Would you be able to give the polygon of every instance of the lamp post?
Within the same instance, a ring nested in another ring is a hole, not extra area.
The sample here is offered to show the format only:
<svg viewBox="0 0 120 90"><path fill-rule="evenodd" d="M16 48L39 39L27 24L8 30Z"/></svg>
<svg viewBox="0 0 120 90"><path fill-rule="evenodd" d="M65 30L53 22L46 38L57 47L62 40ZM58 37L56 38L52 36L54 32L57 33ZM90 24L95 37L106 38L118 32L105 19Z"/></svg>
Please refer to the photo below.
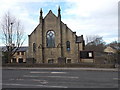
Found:
<svg viewBox="0 0 120 90"><path fill-rule="evenodd" d="M10 25L11 23L11 28L10 35L11 39L10 37L11 40L10 43L12 47L12 30L13 32L12 28L13 24L11 21Z"/></svg>
<svg viewBox="0 0 120 90"><path fill-rule="evenodd" d="M10 25L9 36L9 40L8 53L8 63L11 63L11 60L12 56L11 58L12 48L12 27L13 23L11 21Z"/></svg>

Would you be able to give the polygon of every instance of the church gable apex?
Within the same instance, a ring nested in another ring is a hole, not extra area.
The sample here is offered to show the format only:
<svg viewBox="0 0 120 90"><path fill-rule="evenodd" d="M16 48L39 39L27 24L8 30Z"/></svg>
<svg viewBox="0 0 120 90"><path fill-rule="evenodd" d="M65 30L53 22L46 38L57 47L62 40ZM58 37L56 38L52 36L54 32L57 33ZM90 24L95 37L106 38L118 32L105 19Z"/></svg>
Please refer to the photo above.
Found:
<svg viewBox="0 0 120 90"><path fill-rule="evenodd" d="M57 17L50 9L47 15L46 15L44 19L51 17L49 18L53 17L51 18L57 18Z"/></svg>

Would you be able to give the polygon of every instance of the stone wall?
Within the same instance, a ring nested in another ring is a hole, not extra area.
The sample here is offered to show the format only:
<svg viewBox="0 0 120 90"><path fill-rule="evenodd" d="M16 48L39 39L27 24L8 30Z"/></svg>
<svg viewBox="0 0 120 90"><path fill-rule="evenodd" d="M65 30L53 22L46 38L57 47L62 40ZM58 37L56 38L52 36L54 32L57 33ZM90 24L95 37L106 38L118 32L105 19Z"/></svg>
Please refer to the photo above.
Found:
<svg viewBox="0 0 120 90"><path fill-rule="evenodd" d="M66 62L77 63L79 62L79 57L78 55L80 50L83 50L83 46L80 42L79 44L79 48L78 49L78 44L76 42L76 33L75 33L70 29L68 28L66 24L65 24L61 21L61 17L57 17L53 14L51 10L50 10L48 14L45 17L35 29L29 36L29 46L28 57L31 58L37 59L36 60L36 62L39 63L43 63L43 59L44 61L44 63L48 63L48 60L54 60L53 64L54 63L58 63L58 58L60 57L64 57L66 58ZM53 30L55 34L55 47L53 48L47 48L46 45L46 34L49 30ZM70 51L67 51L66 46L66 42L69 41L70 41ZM36 50L34 53L33 48L33 43L37 44L36 45Z"/></svg>

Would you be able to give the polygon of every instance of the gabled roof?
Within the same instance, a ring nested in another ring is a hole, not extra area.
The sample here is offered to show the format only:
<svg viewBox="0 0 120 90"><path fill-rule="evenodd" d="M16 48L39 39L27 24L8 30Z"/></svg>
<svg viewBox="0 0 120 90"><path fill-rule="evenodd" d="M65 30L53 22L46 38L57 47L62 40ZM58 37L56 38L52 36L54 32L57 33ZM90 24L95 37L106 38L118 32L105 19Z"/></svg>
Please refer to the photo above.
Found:
<svg viewBox="0 0 120 90"><path fill-rule="evenodd" d="M40 25L39 23L35 29L34 29L30 35L27 36L29 36L36 31L36 30L39 26Z"/></svg>
<svg viewBox="0 0 120 90"><path fill-rule="evenodd" d="M17 52L26 51L28 50L28 47L20 47L17 51ZM16 49L17 49L17 48L16 47ZM14 48L14 50L15 50L15 49Z"/></svg>
<svg viewBox="0 0 120 90"><path fill-rule="evenodd" d="M44 17L44 19L51 14L52 15L57 18L57 16L51 11L53 10L49 10L48 14Z"/></svg>
<svg viewBox="0 0 120 90"><path fill-rule="evenodd" d="M28 50L28 49L27 45L26 47L20 47L17 51L17 52L21 52L24 51L24 52ZM6 52L7 51L7 47L5 46L3 46L1 50L3 51L1 52ZM12 51L14 51L18 48L14 48L14 50Z"/></svg>
<svg viewBox="0 0 120 90"><path fill-rule="evenodd" d="M7 50L6 46L1 46L1 51L3 52L7 51Z"/></svg>
<svg viewBox="0 0 120 90"><path fill-rule="evenodd" d="M104 52L109 53L116 53L118 51L110 46L107 47L104 49Z"/></svg>
<svg viewBox="0 0 120 90"><path fill-rule="evenodd" d="M76 35L76 43L84 42L83 41L83 36L77 36L76 33L73 32L66 24L61 21L60 21L62 25L64 25L68 28L66 29L72 32L72 33ZM53 10L49 10L49 11L45 17L42 19L44 20L48 17L50 16L48 15L51 15L55 17L57 20L59 17L55 15L52 11ZM35 32L36 28L42 23L39 23L38 25L30 35L34 32Z"/></svg>
<svg viewBox="0 0 120 90"><path fill-rule="evenodd" d="M42 19L44 19L51 14L52 15L56 18L58 17L50 10L49 11L45 17ZM39 23L37 26L30 35L35 32L36 28L39 28L37 27L41 24ZM29 36L29 35L28 34L28 36Z"/></svg>

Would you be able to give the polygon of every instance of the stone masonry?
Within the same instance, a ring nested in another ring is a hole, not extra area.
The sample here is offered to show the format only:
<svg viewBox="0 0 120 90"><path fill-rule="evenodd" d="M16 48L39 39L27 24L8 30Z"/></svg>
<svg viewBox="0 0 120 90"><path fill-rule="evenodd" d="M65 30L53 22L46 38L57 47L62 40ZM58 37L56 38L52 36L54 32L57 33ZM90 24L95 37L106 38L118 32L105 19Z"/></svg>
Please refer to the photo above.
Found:
<svg viewBox="0 0 120 90"><path fill-rule="evenodd" d="M61 11L59 6L58 11L58 16L57 16L51 12L53 11L50 10L47 15L43 18L43 13L41 8L40 13L39 23L32 33L29 36L28 34L29 40L29 46L28 57L36 60L36 63L59 63L59 58L62 62L63 59L63 63L79 63L80 61L80 53L78 53L84 49L84 44L83 35L79 36L76 35L76 32L74 32L65 24L61 21ZM54 32L55 35L54 36L55 46L53 47L47 47L47 31L48 33L51 29L53 33ZM66 43L68 40L70 43L70 45L68 49Z"/></svg>

